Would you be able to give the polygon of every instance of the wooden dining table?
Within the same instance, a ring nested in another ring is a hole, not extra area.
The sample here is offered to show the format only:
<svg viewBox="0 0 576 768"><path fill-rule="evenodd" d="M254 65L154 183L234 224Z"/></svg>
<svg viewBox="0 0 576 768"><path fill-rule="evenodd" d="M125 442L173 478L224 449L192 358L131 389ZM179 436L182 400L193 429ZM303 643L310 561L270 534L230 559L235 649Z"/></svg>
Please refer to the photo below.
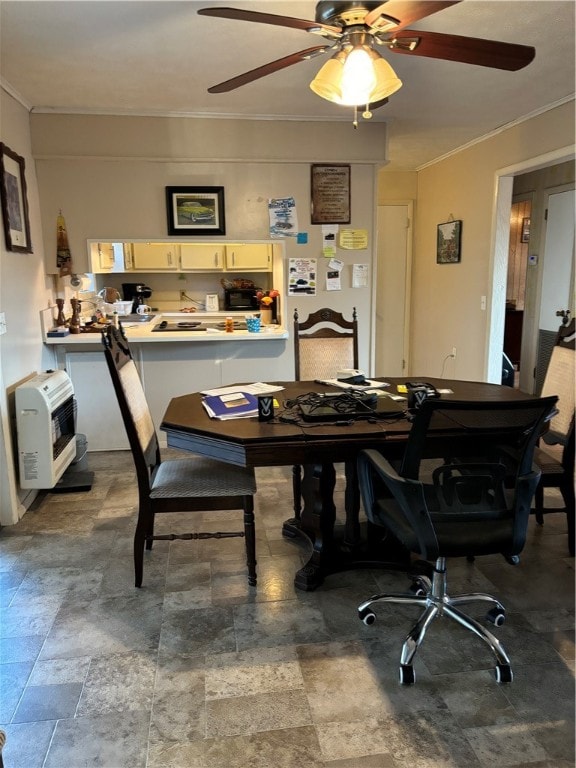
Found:
<svg viewBox="0 0 576 768"><path fill-rule="evenodd" d="M278 403L273 421L259 421L257 417L222 420L210 418L203 406L201 392L172 398L159 428L166 433L168 446L245 467L303 466L302 491L303 506L301 515L285 520L282 533L288 537L300 537L312 547L306 564L295 573L295 588L313 590L320 586L327 575L347 569L380 567L406 570L410 563L409 553L396 541L360 519L360 497L356 473L356 461L359 451L376 447L389 461L401 458L410 432L411 422L406 400L406 410L396 414L350 420L340 419L323 423L307 423L299 417L297 402L311 393L335 392L334 387L317 382L276 382L282 389L273 395ZM422 379L440 391L443 399L466 401L499 401L534 397L506 386L485 383L428 378ZM337 512L334 500L336 473L334 464L344 463L346 479L344 525L336 526ZM405 383L405 379L383 377L378 379L389 384L386 391L395 396Z"/></svg>

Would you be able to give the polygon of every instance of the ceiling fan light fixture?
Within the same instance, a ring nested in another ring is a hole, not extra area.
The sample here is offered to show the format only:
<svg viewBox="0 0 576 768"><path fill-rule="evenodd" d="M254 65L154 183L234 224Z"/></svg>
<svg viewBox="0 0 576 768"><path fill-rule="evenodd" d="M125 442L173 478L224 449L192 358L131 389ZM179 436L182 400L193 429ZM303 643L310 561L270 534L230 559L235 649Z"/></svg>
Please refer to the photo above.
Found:
<svg viewBox="0 0 576 768"><path fill-rule="evenodd" d="M340 82L340 103L347 106L356 106L369 103L372 91L377 87L377 80L369 50L364 46L357 46L351 50L347 56L342 69L342 74Z"/></svg>
<svg viewBox="0 0 576 768"><path fill-rule="evenodd" d="M387 60L375 53L377 57L373 64L377 84L371 94L370 103L374 103L390 96L402 87L402 82L398 77L392 67Z"/></svg>
<svg viewBox="0 0 576 768"><path fill-rule="evenodd" d="M318 95L337 104L349 106L361 106L376 102L388 97L401 87L402 83L388 62L384 59L368 45L360 44L338 51L319 71L309 87Z"/></svg>
<svg viewBox="0 0 576 768"><path fill-rule="evenodd" d="M310 88L319 96L329 101L340 104L341 93L339 84L342 76L343 65L339 58L340 54L337 54L328 60L321 68L314 79L310 84Z"/></svg>

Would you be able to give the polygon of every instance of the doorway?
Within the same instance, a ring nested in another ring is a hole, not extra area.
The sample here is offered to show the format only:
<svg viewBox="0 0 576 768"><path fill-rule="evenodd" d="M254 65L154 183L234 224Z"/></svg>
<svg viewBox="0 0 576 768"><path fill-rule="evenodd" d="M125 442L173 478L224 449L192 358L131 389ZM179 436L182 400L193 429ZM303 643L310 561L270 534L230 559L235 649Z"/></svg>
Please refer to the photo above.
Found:
<svg viewBox="0 0 576 768"><path fill-rule="evenodd" d="M514 367L514 386L518 387L521 362L522 335L525 304L526 282L526 274L529 252L532 205L532 194L514 195L511 209L505 315L504 342L504 352Z"/></svg>
<svg viewBox="0 0 576 768"><path fill-rule="evenodd" d="M495 383L500 383L502 378L502 353L504 346L505 308L505 287L507 283L508 259L510 232L510 213L512 205L515 178L540 171L553 173L557 167L564 165L571 175L572 185L574 181L574 146L571 145L496 172L496 199L493 221L493 240L490 281L491 288L486 343L486 380ZM532 251L532 243L540 249L544 243L541 239L544 217L536 216L533 203L531 215L530 249L527 271L527 286L523 324L521 358L520 388L528 392L535 392L535 377L540 299L541 276L544 266L544 259L539 264L541 253ZM571 303L575 302L573 293Z"/></svg>
<svg viewBox="0 0 576 768"><path fill-rule="evenodd" d="M377 206L377 256L376 263L374 329L374 375L381 376L400 377L408 373L409 345L409 300L412 248L412 202L401 202Z"/></svg>

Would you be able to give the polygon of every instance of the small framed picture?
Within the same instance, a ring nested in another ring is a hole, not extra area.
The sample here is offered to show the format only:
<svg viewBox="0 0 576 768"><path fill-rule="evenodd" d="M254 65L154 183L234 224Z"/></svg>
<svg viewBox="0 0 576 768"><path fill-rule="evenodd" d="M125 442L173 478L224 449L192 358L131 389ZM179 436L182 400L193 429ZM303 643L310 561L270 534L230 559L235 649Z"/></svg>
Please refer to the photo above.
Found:
<svg viewBox="0 0 576 768"><path fill-rule="evenodd" d="M219 186L205 187L166 187L166 198L168 225L168 235L179 235L199 236L207 235L225 235L225 230L224 188Z"/></svg>
<svg viewBox="0 0 576 768"><path fill-rule="evenodd" d="M24 158L18 155L3 143L0 142L0 191L5 238L7 250L16 252L33 253L31 241Z"/></svg>
<svg viewBox="0 0 576 768"><path fill-rule="evenodd" d="M458 263L461 259L461 244L462 220L453 220L448 222L442 223L437 226L437 263Z"/></svg>

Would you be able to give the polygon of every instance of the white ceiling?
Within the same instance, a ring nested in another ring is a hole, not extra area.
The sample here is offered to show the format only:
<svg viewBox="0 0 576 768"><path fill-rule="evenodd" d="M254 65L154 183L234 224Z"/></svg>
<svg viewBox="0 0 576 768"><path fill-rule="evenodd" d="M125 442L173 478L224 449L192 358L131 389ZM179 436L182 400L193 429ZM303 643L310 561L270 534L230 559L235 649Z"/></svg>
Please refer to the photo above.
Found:
<svg viewBox="0 0 576 768"><path fill-rule="evenodd" d="M322 42L302 31L241 21L210 18L197 15L198 8L224 5L314 20L315 2L282 1L210 2L135 0L87 0L47 1L0 0L0 69L3 85L35 111L235 117L275 119L352 120L351 109L335 106L312 93L308 84L327 57L297 64L226 94L208 95L208 87L278 58ZM414 24L410 27L535 46L536 59L522 71L510 72L458 63L384 53L405 85L375 114L372 120L388 124L390 169L415 169L507 124L572 97L575 89L575 3L571 0L466 0Z"/></svg>

